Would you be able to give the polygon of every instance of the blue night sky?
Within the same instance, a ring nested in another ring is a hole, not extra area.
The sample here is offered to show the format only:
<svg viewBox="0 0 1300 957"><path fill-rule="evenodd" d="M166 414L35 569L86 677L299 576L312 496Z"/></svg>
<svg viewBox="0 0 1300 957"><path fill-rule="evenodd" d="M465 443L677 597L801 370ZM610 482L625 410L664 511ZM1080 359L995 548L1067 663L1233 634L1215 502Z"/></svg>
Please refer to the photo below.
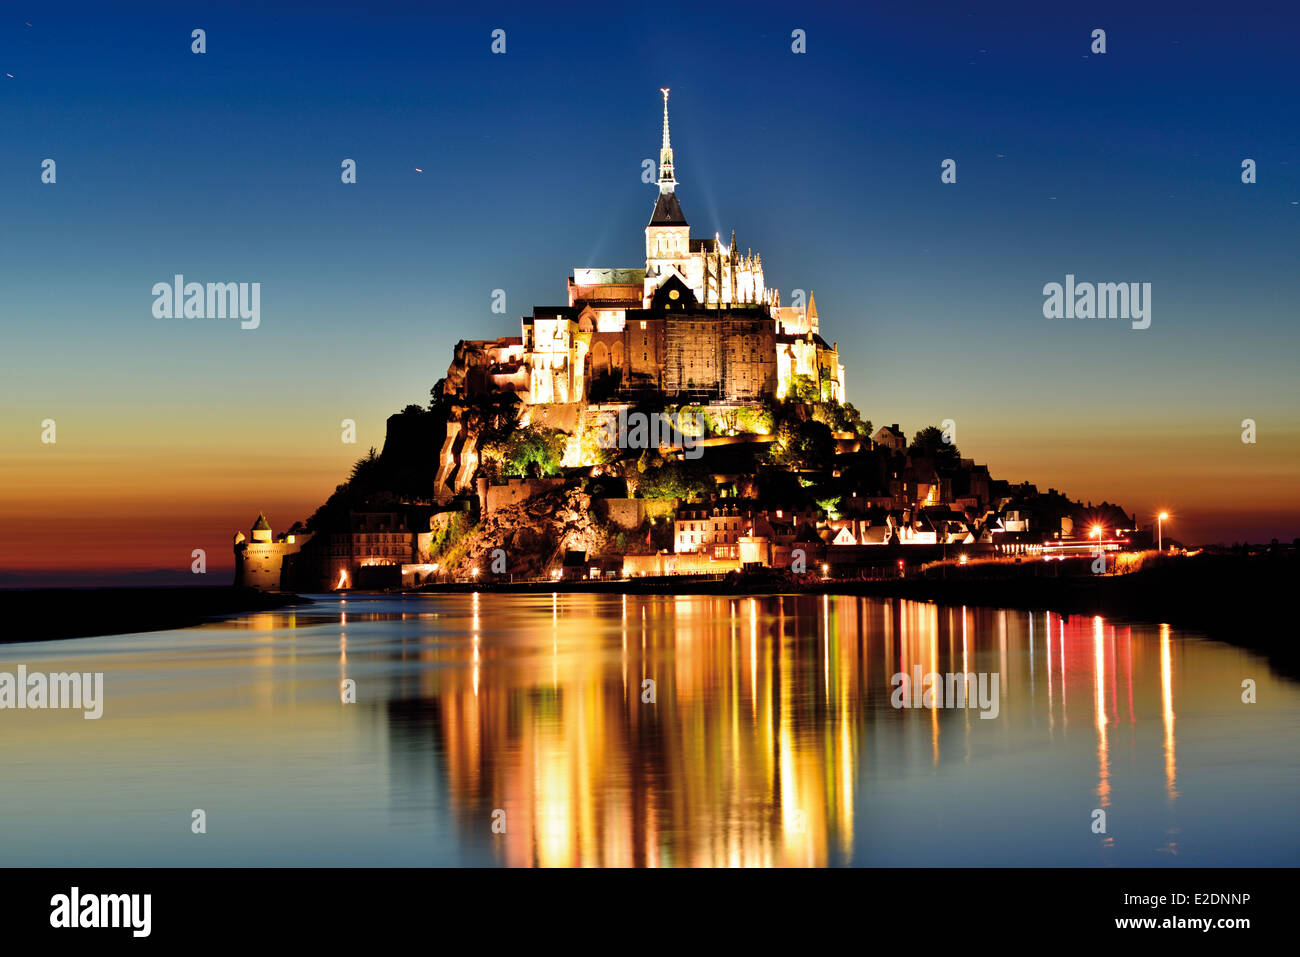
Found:
<svg viewBox="0 0 1300 957"><path fill-rule="evenodd" d="M561 301L573 266L643 266L643 231L656 191L641 181L641 160L658 157L661 86L668 86L680 197L695 235L730 234L762 255L769 286L814 290L826 339L838 341L851 399L877 425L900 421L909 432L951 416L961 450L1010 480L1030 479L1143 513L1173 503L1207 539L1300 534L1297 292L1300 171L1295 15L1262 14L1257 5L1134 15L1124 5L986 12L985 5L840 10L793 4L472 5L449 14L424 4L363 13L326 6L6 4L0 10L0 368L4 447L21 459L45 416L59 418L62 444L93 435L107 485L141 486L111 448L139 463L183 449L196 456L195 495L215 525L245 524L260 501L209 498L199 489L227 474L201 459L271 456L321 473L281 502L278 526L305 515L342 477L358 449L338 444L339 418L356 418L363 446L382 443L384 417L409 402L425 402L457 339L517 335L519 314ZM261 281L262 325L154 319L150 287L178 273L193 281ZM1044 319L1042 287L1070 273L1082 280L1152 282L1153 325ZM1259 421L1259 446L1240 444L1243 417ZM1091 30L1106 29L1108 53L1090 55ZM508 315L490 313L492 289L507 290ZM340 183L342 159L357 160L358 184ZM192 28L207 30L207 54L190 53ZM491 55L491 30L507 30L507 54ZM57 160L57 185L40 183L43 158ZM942 159L957 160L957 184L940 183ZM1258 183L1241 184L1243 158L1258 162ZM1223 495L1242 516L1267 504L1269 514L1224 519ZM792 29L807 31L807 54L791 53ZM14 481L46 485L27 461ZM268 489L298 477L273 470L262 477Z"/></svg>

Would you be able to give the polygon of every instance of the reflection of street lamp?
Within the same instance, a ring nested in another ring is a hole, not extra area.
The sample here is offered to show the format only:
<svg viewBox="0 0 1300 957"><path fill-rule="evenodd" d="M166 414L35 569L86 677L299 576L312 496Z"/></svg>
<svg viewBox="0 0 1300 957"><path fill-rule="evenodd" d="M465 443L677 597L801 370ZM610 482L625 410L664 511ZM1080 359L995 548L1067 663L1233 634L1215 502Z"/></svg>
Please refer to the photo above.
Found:
<svg viewBox="0 0 1300 957"><path fill-rule="evenodd" d="M1167 512L1161 512L1158 516L1158 552L1162 550L1162 523L1169 517Z"/></svg>

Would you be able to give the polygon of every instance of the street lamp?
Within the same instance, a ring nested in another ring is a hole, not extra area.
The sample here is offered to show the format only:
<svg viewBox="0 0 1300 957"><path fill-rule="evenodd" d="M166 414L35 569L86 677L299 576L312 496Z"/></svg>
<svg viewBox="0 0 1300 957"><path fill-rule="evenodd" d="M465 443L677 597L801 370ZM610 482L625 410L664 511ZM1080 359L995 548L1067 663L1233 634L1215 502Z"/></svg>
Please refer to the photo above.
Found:
<svg viewBox="0 0 1300 957"><path fill-rule="evenodd" d="M1168 519L1169 516L1167 512L1162 512L1158 514L1158 552L1162 551L1162 524L1164 520Z"/></svg>

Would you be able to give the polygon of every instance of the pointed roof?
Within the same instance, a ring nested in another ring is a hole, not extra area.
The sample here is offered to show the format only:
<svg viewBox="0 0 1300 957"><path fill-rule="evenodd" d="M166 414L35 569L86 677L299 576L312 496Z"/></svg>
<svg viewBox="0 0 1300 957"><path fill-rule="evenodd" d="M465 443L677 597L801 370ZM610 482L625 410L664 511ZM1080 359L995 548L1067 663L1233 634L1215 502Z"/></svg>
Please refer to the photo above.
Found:
<svg viewBox="0 0 1300 957"><path fill-rule="evenodd" d="M252 531L270 531L271 527L263 512L259 512L258 518L252 527Z"/></svg>
<svg viewBox="0 0 1300 957"><path fill-rule="evenodd" d="M818 315L815 303L815 295L810 291L808 308L807 309L807 314L809 318L817 318Z"/></svg>
<svg viewBox="0 0 1300 957"><path fill-rule="evenodd" d="M677 269L671 268L664 279L653 293L650 309L660 310L688 311L698 308L698 301L690 287L683 280Z"/></svg>
<svg viewBox="0 0 1300 957"><path fill-rule="evenodd" d="M661 192L657 198L649 225L656 226L685 226L689 225L685 219L679 202L674 192Z"/></svg>

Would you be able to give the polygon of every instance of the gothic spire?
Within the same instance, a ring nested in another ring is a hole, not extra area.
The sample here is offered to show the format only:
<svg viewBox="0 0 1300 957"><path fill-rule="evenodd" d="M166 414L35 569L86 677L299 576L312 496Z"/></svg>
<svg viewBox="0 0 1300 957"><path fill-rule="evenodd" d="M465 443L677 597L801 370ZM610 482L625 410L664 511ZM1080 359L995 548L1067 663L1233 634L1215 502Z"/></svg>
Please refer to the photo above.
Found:
<svg viewBox="0 0 1300 957"><path fill-rule="evenodd" d="M676 182L673 165L673 153L670 143L667 103L669 90L662 87L664 107L662 144L660 158L659 192L649 225L654 226L688 226L675 193Z"/></svg>
<svg viewBox="0 0 1300 957"><path fill-rule="evenodd" d="M663 122L662 145L660 153L660 164L659 187L661 193L673 193L676 183L673 165L673 154L670 141L668 110L668 88L660 88L663 96Z"/></svg>

